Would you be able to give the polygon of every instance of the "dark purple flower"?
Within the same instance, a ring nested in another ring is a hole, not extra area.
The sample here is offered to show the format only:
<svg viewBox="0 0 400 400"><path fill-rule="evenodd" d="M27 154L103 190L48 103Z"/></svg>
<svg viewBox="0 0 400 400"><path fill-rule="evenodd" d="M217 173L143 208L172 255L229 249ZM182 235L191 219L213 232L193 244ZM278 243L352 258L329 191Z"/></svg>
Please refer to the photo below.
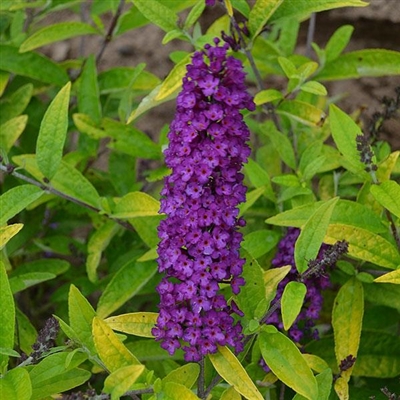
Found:
<svg viewBox="0 0 400 400"><path fill-rule="evenodd" d="M177 99L177 110L168 135L170 143L165 152L166 165L173 171L165 180L165 185L161 192L161 211L168 217L160 223L158 230L160 241L158 248L158 259L159 271L166 274L157 288L160 298L160 314L152 334L171 355L182 346L187 361L199 361L203 355L215 352L218 345L231 345L237 352L242 350L242 327L229 314L243 315L235 303L228 304L226 299L219 292L219 283L231 283L232 293L237 294L245 281L241 276L244 260L240 258L239 251L242 236L237 230L245 224L239 216L238 205L245 200L246 190L240 170L251 152L246 142L249 138L249 131L240 112L244 108L254 110L253 100L246 90L242 62L227 56L228 45L219 46L219 40L215 39L215 46L206 45L205 50L194 54L183 82L183 88Z"/></svg>

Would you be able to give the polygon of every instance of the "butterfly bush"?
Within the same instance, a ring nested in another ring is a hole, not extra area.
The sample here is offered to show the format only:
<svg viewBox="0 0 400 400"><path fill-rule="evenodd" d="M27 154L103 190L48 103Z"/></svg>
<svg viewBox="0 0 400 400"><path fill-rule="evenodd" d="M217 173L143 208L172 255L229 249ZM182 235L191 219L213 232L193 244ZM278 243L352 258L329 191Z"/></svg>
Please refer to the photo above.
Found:
<svg viewBox="0 0 400 400"><path fill-rule="evenodd" d="M216 38L213 45L206 45L204 50L194 53L183 82L183 88L177 99L176 113L168 134L169 146L164 152L166 164L173 172L166 178L161 194L161 213L166 213L166 218L159 224L158 271L165 274L157 288L160 297L159 314L153 335L172 356L178 348L183 348L186 361L199 361L204 355L216 352L218 346L230 345L239 353L242 349L242 325L233 318L232 314L244 315L232 300L229 304L220 291L220 284L228 284L234 294L238 294L245 281L241 276L244 262L238 252L243 235L237 230L246 223L239 216L238 204L245 200L246 188L243 184L244 175L240 172L250 153L250 149L246 142L249 138L249 131L240 112L244 109L255 110L255 105L245 86L245 75L242 64L238 59L227 55L228 44L220 45Z"/></svg>

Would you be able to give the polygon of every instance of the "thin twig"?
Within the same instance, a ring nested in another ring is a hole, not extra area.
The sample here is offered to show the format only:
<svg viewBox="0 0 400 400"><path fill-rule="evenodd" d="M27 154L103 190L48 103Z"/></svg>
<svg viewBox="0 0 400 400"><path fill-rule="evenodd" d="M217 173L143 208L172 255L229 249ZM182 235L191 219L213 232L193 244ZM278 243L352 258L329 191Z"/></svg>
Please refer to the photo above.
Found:
<svg viewBox="0 0 400 400"><path fill-rule="evenodd" d="M198 363L200 367L200 371L198 381L198 392L197 394L200 399L204 399L206 398L205 393L205 366L204 357L203 355Z"/></svg>
<svg viewBox="0 0 400 400"><path fill-rule="evenodd" d="M42 183L24 175L16 171L14 166L10 164L6 165L0 164L0 170L6 173L33 185L38 187L44 191L65 199L87 209L99 213L103 212L100 209L82 201L69 195L59 191L48 184ZM131 231L135 231L132 225L128 222L117 218L113 218L106 214L102 214L107 218L111 219L126 229Z"/></svg>
<svg viewBox="0 0 400 400"><path fill-rule="evenodd" d="M312 13L310 17L308 28L307 37L306 47L306 51L305 53L306 57L311 58L312 52L312 43L314 39L315 30L316 22L316 13Z"/></svg>
<svg viewBox="0 0 400 400"><path fill-rule="evenodd" d="M211 391L221 380L221 377L218 373L212 380L207 388L204 393L204 398L207 398Z"/></svg>
<svg viewBox="0 0 400 400"><path fill-rule="evenodd" d="M395 224L392 216L389 210L385 209L385 212L390 224L390 227L394 238L396 242L398 247L400 248L400 238Z"/></svg>
<svg viewBox="0 0 400 400"><path fill-rule="evenodd" d="M108 30L104 39L101 47L96 57L96 63L98 64L103 55L104 52L108 44L112 41L113 37L114 30L117 24L119 18L122 12L123 7L125 2L125 0L120 0L117 10L111 22Z"/></svg>
<svg viewBox="0 0 400 400"><path fill-rule="evenodd" d="M256 79L256 83L258 90L264 90L265 86L263 80L259 71L255 63L255 61L251 53L247 47L245 38L242 31L239 26L234 16L231 16L230 18L232 26L233 26L237 33L242 47L245 54L250 64L252 70ZM278 130L281 131L281 128L279 120L275 111L275 108L272 103L267 103L262 106L266 110L267 114L271 119Z"/></svg>

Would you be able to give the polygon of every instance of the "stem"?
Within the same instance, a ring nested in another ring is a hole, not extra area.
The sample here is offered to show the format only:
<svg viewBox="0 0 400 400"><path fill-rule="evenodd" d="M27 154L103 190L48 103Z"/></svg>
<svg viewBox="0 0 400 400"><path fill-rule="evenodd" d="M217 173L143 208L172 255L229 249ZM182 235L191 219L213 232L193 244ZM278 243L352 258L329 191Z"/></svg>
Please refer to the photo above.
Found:
<svg viewBox="0 0 400 400"><path fill-rule="evenodd" d="M204 356L202 356L199 362L200 370L198 381L198 392L197 394L200 399L206 399L205 392L205 367Z"/></svg>
<svg viewBox="0 0 400 400"><path fill-rule="evenodd" d="M123 7L125 2L125 0L120 0L117 10L111 22L108 30L104 39L101 47L96 57L96 61L97 65L99 63L108 44L112 41L113 37L113 33L119 18L122 12Z"/></svg>
<svg viewBox="0 0 400 400"><path fill-rule="evenodd" d="M217 374L212 380L207 388L204 393L204 398L206 399L210 393L213 388L221 381L221 378L219 374Z"/></svg>
<svg viewBox="0 0 400 400"><path fill-rule="evenodd" d="M97 213L102 213L102 210L80 200L59 191L48 184L45 184L24 175L16 171L14 166L10 164L6 165L0 164L0 170L6 173L33 185L38 187L44 191L65 199L89 210L93 211ZM131 231L135 231L132 225L128 222L117 218L113 218L106 214L102 214L107 218L111 219L126 229Z"/></svg>
<svg viewBox="0 0 400 400"><path fill-rule="evenodd" d="M306 50L306 54L305 52L306 57L311 58L312 46L312 44L314 37L316 22L316 13L312 13L309 22L307 35Z"/></svg>
<svg viewBox="0 0 400 400"><path fill-rule="evenodd" d="M394 238L396 242L398 247L400 248L400 239L399 234L398 232L392 216L390 212L386 209L385 208L385 212L390 224L390 227Z"/></svg>
<svg viewBox="0 0 400 400"><path fill-rule="evenodd" d="M256 65L253 57L251 53L247 47L246 44L245 38L234 16L231 16L230 19L232 25L237 33L242 46L244 52L250 64L252 70L255 76L258 90L262 90L265 89L264 83L260 73ZM280 123L275 111L275 108L272 103L267 103L262 106L266 109L267 114L272 120L276 128L281 131Z"/></svg>

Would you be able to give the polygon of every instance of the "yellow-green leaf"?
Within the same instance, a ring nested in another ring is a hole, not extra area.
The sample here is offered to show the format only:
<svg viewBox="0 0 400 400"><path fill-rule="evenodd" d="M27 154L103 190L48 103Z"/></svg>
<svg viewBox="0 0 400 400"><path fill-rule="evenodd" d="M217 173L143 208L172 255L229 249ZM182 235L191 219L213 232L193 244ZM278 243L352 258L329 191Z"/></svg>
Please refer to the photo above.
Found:
<svg viewBox="0 0 400 400"><path fill-rule="evenodd" d="M324 371L329 368L329 366L326 362L326 361L319 357L313 354L303 353L303 357L306 361L308 366L313 370L319 373L323 372Z"/></svg>
<svg viewBox="0 0 400 400"><path fill-rule="evenodd" d="M277 112L303 124L313 126L318 126L322 125L327 115L320 109L308 103L296 100L284 100L277 108Z"/></svg>
<svg viewBox="0 0 400 400"><path fill-rule="evenodd" d="M349 244L348 254L356 258L376 264L380 266L392 269L396 269L400 262L400 254L394 245L382 237L374 233L361 228L343 224L331 224L328 228L324 241L328 244L333 244L340 240L346 240Z"/></svg>
<svg viewBox="0 0 400 400"><path fill-rule="evenodd" d="M199 398L189 389L185 386L181 384L174 382L167 382L163 388L163 392L167 400L199 400Z"/></svg>
<svg viewBox="0 0 400 400"><path fill-rule="evenodd" d="M182 80L186 72L186 66L190 61L191 53L185 57L178 63L176 64L162 83L159 91L155 98L156 101L160 101L167 98L179 90L182 84Z"/></svg>
<svg viewBox="0 0 400 400"><path fill-rule="evenodd" d="M148 312L138 312L132 313L124 314L107 318L105 321L111 329L121 332L137 336L150 338L154 337L151 332L152 329L156 323L158 313Z"/></svg>
<svg viewBox="0 0 400 400"><path fill-rule="evenodd" d="M332 370L328 367L325 369L315 377L318 385L318 400L328 400L329 398L332 386L332 381L333 379ZM292 400L303 400L307 398L301 395L297 394L293 398Z"/></svg>
<svg viewBox="0 0 400 400"><path fill-rule="evenodd" d="M362 283L355 278L352 278L343 285L335 298L332 315L332 324L334 333L335 347L335 353L338 367L348 356L357 357L360 341L362 326L362 322L364 311L364 297ZM348 382L352 373L353 367L352 366L341 373L341 377L335 382L335 390L341 400L348 400Z"/></svg>
<svg viewBox="0 0 400 400"><path fill-rule="evenodd" d="M98 354L100 358L107 368L112 372L116 371L121 368L133 365L140 365L139 361L124 345L108 325L96 316L93 320L93 327L92 331L94 343Z"/></svg>
<svg viewBox="0 0 400 400"><path fill-rule="evenodd" d="M255 4L251 10L249 16L248 27L251 33L253 38L257 37L262 30L265 26L269 19L280 5L282 4L283 0L257 0Z"/></svg>
<svg viewBox="0 0 400 400"><path fill-rule="evenodd" d="M275 12L271 18L271 21L275 21L283 18L296 17L297 19L301 19L305 18L314 12L318 12L342 7L359 7L366 6L369 4L361 0L315 0L311 1L301 0L296 1L284 1L277 11Z"/></svg>
<svg viewBox="0 0 400 400"><path fill-rule="evenodd" d="M263 397L253 382L240 362L232 352L226 347L218 347L217 353L209 355L209 358L219 375L237 391L247 399L252 400L263 400Z"/></svg>
<svg viewBox="0 0 400 400"><path fill-rule="evenodd" d="M117 400L127 392L136 381L143 372L145 368L143 365L130 365L128 366L122 367L117 370L113 372L105 379L103 391L107 393L111 394L111 400Z"/></svg>
<svg viewBox="0 0 400 400"><path fill-rule="evenodd" d="M281 99L283 98L283 94L279 91L275 89L268 89L266 90L262 90L255 95L254 100L255 104L257 105L261 105L265 103L271 102L275 100Z"/></svg>
<svg viewBox="0 0 400 400"><path fill-rule="evenodd" d="M0 378L0 391L1 397L5 400L30 400L32 393L32 387L30 378L29 374L27 370L23 368L16 368L11 370Z"/></svg>
<svg viewBox="0 0 400 400"><path fill-rule="evenodd" d="M337 197L323 203L318 208L307 221L303 227L295 245L295 262L297 270L302 274L308 267L308 260L315 259L322 243L328 227L333 210L339 198Z"/></svg>
<svg viewBox="0 0 400 400"><path fill-rule="evenodd" d="M331 133L336 145L347 161L346 167L352 172L365 175L367 174L364 170L365 166L360 159L360 154L356 146L356 137L362 133L360 127L354 122L350 116L345 113L332 103L329 110L329 118Z"/></svg>
<svg viewBox="0 0 400 400"><path fill-rule="evenodd" d="M384 49L365 49L346 53L338 57L325 65L321 72L317 74L316 79L321 80L335 80L357 78L369 76L374 77L392 75L396 76L400 74L400 52Z"/></svg>
<svg viewBox="0 0 400 400"><path fill-rule="evenodd" d="M159 201L158 201L151 196L143 192L132 192L119 199L116 206L115 211L112 215L113 218L131 218L140 217L155 216L159 214L160 205Z"/></svg>
<svg viewBox="0 0 400 400"><path fill-rule="evenodd" d="M113 237L119 232L120 226L113 221L106 221L90 238L88 244L88 256L86 262L86 270L90 281L93 282L97 281L97 273L96 275L97 268L100 263L102 253L106 248L110 242Z"/></svg>
<svg viewBox="0 0 400 400"><path fill-rule="evenodd" d="M20 48L20 53L26 52L45 45L51 43L67 39L78 36L96 34L100 33L95 28L88 24L80 22L63 22L60 23L49 25L41 29L36 32L23 42Z"/></svg>
<svg viewBox="0 0 400 400"><path fill-rule="evenodd" d="M291 269L290 265L277 268L272 268L264 272L265 295L268 303L270 303L275 297L278 284L284 279Z"/></svg>
<svg viewBox="0 0 400 400"><path fill-rule="evenodd" d="M36 158L39 169L47 179L51 180L59 168L62 158L64 145L68 127L68 112L71 84L69 81L59 92L50 104L45 114L41 123L36 146Z"/></svg>
<svg viewBox="0 0 400 400"><path fill-rule="evenodd" d="M242 399L241 395L237 392L235 388L232 386L224 391L221 396L220 400L240 400Z"/></svg>
<svg viewBox="0 0 400 400"><path fill-rule="evenodd" d="M176 22L178 18L176 14L169 8L161 2L156 0L135 0L135 5L139 10L147 19L161 28L167 32L177 28Z"/></svg>
<svg viewBox="0 0 400 400"><path fill-rule="evenodd" d="M13 217L25 208L34 201L38 199L44 192L39 188L29 184L14 187L4 193L0 197L0 208L1 212L0 221L0 226L4 225L7 221Z"/></svg>
<svg viewBox="0 0 400 400"><path fill-rule="evenodd" d="M381 283L385 283L400 284L400 266L398 266L396 270L389 273L383 275L375 279L374 282Z"/></svg>
<svg viewBox="0 0 400 400"><path fill-rule="evenodd" d="M2 125L0 127L0 148L4 149L7 154L11 148L24 130L26 126L28 119L28 115L21 115L11 119L7 121Z"/></svg>
<svg viewBox="0 0 400 400"><path fill-rule="evenodd" d="M274 374L285 384L290 387L295 391L310 400L319 400L318 395L318 389L317 382L311 370L296 345L286 336L279 332L273 333L261 332L259 339L260 348L263 358Z"/></svg>
<svg viewBox="0 0 400 400"><path fill-rule="evenodd" d="M94 347L92 335L92 321L96 314L93 308L88 301L74 285L71 285L70 288L68 300L68 307L69 319L71 328L75 331L81 343L94 353Z"/></svg>
<svg viewBox="0 0 400 400"><path fill-rule="evenodd" d="M388 180L378 185L372 185L370 190L375 199L384 207L392 213L397 217L400 218L400 185L396 182L392 180Z"/></svg>
<svg viewBox="0 0 400 400"><path fill-rule="evenodd" d="M306 286L302 283L293 281L288 283L285 287L282 295L281 302L281 308L283 324L285 331L289 329L295 321L301 310L307 290Z"/></svg>
<svg viewBox="0 0 400 400"><path fill-rule="evenodd" d="M189 389L191 389L197 380L200 372L199 364L195 363L189 363L170 372L166 377L162 379L162 383L165 388L166 383L172 382L179 383Z"/></svg>
<svg viewBox="0 0 400 400"><path fill-rule="evenodd" d="M14 301L4 264L0 259L0 298L2 323L0 325L0 347L13 349L14 345L15 315L15 308ZM8 356L6 355L0 354L0 373L4 373L8 362Z"/></svg>
<svg viewBox="0 0 400 400"><path fill-rule="evenodd" d="M6 226L0 227L0 250L6 245L9 240L13 237L22 229L24 225L20 223L16 223L18 224L14 224Z"/></svg>

